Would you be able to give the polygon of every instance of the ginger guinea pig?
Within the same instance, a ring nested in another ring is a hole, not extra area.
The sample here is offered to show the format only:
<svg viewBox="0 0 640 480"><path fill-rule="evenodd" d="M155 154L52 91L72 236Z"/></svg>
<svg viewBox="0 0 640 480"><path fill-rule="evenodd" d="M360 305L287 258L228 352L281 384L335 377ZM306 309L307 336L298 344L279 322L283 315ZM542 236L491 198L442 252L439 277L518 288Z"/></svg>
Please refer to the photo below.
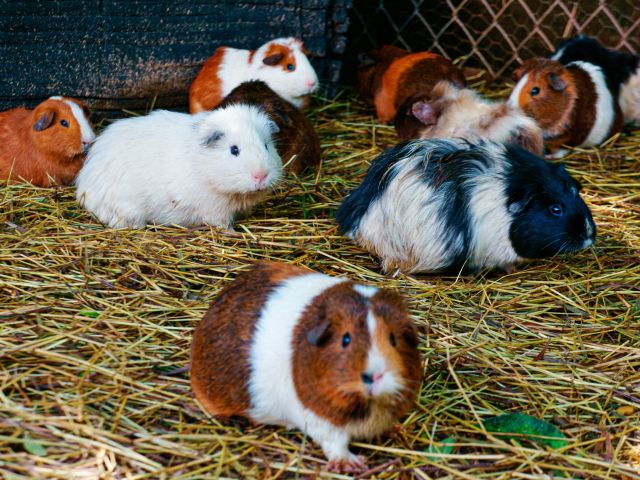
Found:
<svg viewBox="0 0 640 480"><path fill-rule="evenodd" d="M353 471L364 468L364 459L348 451L351 438L370 438L388 430L396 420L410 409L416 398L422 375L421 357L416 332L401 297L393 291L355 283L345 278L337 278L281 263L262 263L241 274L220 293L195 331L191 347L190 380L195 397L209 413L222 419L239 416L261 423L298 427L319 444L329 460L328 470Z"/></svg>
<svg viewBox="0 0 640 480"><path fill-rule="evenodd" d="M190 112L194 113L212 109L219 105L232 90L243 82L251 80L262 80L279 95L299 108L306 106L309 96L318 87L318 77L307 57L308 52L300 39L293 38L279 38L267 42L256 50L246 50L220 46L205 63L190 87L189 98Z"/></svg>
<svg viewBox="0 0 640 480"><path fill-rule="evenodd" d="M515 143L537 155L541 155L543 151L542 131L535 121L527 115L518 107L501 102L487 100L470 88L459 89L447 81L437 83L431 93L430 98L425 98L421 95L411 98L400 107L394 120L396 131L401 139L451 138L456 137L471 140L490 140L502 143Z"/></svg>
<svg viewBox="0 0 640 480"><path fill-rule="evenodd" d="M86 161L76 180L78 202L104 223L114 228L139 228L148 223L189 226L212 225L230 229L237 215L246 213L255 205L266 198L272 188L281 177L282 165L271 135L277 131L277 125L259 108L249 105L231 105L226 107L194 115L158 110L149 115L119 120L108 126L100 135L90 150Z"/></svg>
<svg viewBox="0 0 640 480"><path fill-rule="evenodd" d="M565 65L577 61L584 61L599 66L605 74L609 88L620 105L625 121L640 124L640 56L625 52L619 52L605 48L596 39L585 36L577 36L562 41L550 58Z"/></svg>
<svg viewBox="0 0 640 480"><path fill-rule="evenodd" d="M385 45L359 56L359 66L357 84L357 88L365 100L370 101L375 106L377 118L384 123L392 120L396 114L397 109L408 99L417 95L429 96L434 86L441 80L447 80L461 88L467 85L462 71L449 60L439 55L427 51L412 53L398 47Z"/></svg>
<svg viewBox="0 0 640 480"><path fill-rule="evenodd" d="M301 111L275 93L264 81L255 80L243 83L231 91L220 105L220 109L232 104L239 104L254 105L262 108L269 117L277 124L279 131L274 136L275 144L284 166L297 174L304 170L305 168L319 164L321 160L321 149L318 137L312 125Z"/></svg>
<svg viewBox="0 0 640 480"><path fill-rule="evenodd" d="M33 110L17 108L0 113L0 180L25 181L37 186L65 185L71 183L82 166L88 146L94 141L95 137L89 118L89 112L85 104L77 100L66 97L54 96L42 102Z"/></svg>
<svg viewBox="0 0 640 480"><path fill-rule="evenodd" d="M596 228L590 212L579 194L580 186L565 170L563 165L548 163L518 146L487 142L472 143L460 140L431 140L408 141L387 150L374 160L362 183L345 198L337 213L337 219L342 231L360 245L380 257L384 271L391 272L397 269L407 272L474 272L484 268L499 268L509 271L521 260L549 257L586 248L594 243Z"/></svg>
<svg viewBox="0 0 640 480"><path fill-rule="evenodd" d="M623 128L623 118L617 99L609 89L605 75L598 66L582 61L573 62L565 66L555 61L544 58L532 58L523 63L514 73L515 86L509 98L509 103L519 107L528 115L535 119L543 130L545 146L553 158L559 158L567 152L561 146L598 146Z"/></svg>

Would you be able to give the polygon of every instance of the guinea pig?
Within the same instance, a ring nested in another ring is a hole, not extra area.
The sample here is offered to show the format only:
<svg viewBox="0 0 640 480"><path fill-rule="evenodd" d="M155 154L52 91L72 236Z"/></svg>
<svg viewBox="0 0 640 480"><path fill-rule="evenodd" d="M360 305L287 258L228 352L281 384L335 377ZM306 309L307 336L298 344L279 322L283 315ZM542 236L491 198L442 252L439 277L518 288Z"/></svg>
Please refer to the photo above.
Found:
<svg viewBox="0 0 640 480"><path fill-rule="evenodd" d="M0 112L0 179L4 180L29 182L36 186L66 185L72 182L83 164L88 146L94 141L95 137L89 118L89 111L85 104L77 100L66 97L54 96L42 102L33 110L18 108Z"/></svg>
<svg viewBox="0 0 640 480"><path fill-rule="evenodd" d="M194 115L159 110L146 116L118 120L105 129L91 148L86 161L76 180L78 201L102 222L114 228L138 228L150 223L195 226L206 224L230 229L237 214L246 212L267 196L269 189L281 178L282 164L271 137L278 127L267 115L255 106L240 104Z"/></svg>
<svg viewBox="0 0 640 480"><path fill-rule="evenodd" d="M433 89L429 98L419 95L409 99L398 109L394 122L397 133L401 139L451 138L456 137L472 140L486 139L502 143L515 143L540 156L543 152L542 131L535 121L529 117L518 107L506 103L487 100L470 88L459 89L447 81L438 83Z"/></svg>
<svg viewBox="0 0 640 480"><path fill-rule="evenodd" d="M543 130L544 143L552 158L558 158L567 153L560 146L597 146L622 129L623 125L622 115L617 99L608 88L605 75L599 67L590 63L579 61L573 62L565 66L553 60L542 58L532 58L523 63L514 73L515 86L509 98L510 104L521 108L528 115L535 119Z"/></svg>
<svg viewBox="0 0 640 480"><path fill-rule="evenodd" d="M594 243L596 229L590 212L579 194L580 186L565 170L564 165L548 163L519 146L487 142L472 143L461 140L443 140L433 139L408 141L387 150L374 160L361 185L347 196L337 212L337 220L343 232L357 243L381 258L383 269L388 272L398 269L407 272L475 272L483 268L501 268L510 272L514 264L525 259L537 259L580 250Z"/></svg>
<svg viewBox="0 0 640 480"><path fill-rule="evenodd" d="M251 80L262 80L279 95L299 108L305 107L309 96L318 87L318 77L307 57L308 52L304 47L301 40L294 38L279 38L270 41L255 50L246 50L220 46L206 62L191 85L189 95L190 112L195 113L215 108L232 90L243 82Z"/></svg>
<svg viewBox="0 0 640 480"><path fill-rule="evenodd" d="M618 99L625 121L634 122L640 125L640 56L624 52L619 52L605 48L596 39L585 36L576 36L562 41L550 58L565 65L577 61L584 61L599 66L605 74L608 86L614 97Z"/></svg>
<svg viewBox="0 0 640 480"><path fill-rule="evenodd" d="M375 107L378 119L383 122L390 122L394 117L398 108L408 99L417 95L429 96L434 86L441 80L447 80L462 89L466 84L463 72L449 60L439 55L427 51L412 53L398 47L385 45L359 56L357 88L364 99L372 102Z"/></svg>
<svg viewBox="0 0 640 480"><path fill-rule="evenodd" d="M233 89L220 105L220 109L233 104L244 104L260 106L277 125L280 131L275 134L275 144L284 166L297 174L307 167L319 164L321 160L321 149L319 140L312 125L302 112L290 103L279 96L264 81L254 80L256 81L245 82Z"/></svg>
<svg viewBox="0 0 640 480"><path fill-rule="evenodd" d="M281 263L262 263L241 274L220 293L195 331L191 347L190 380L195 397L208 412L222 420L240 416L261 423L297 427L319 444L329 460L328 470L355 471L364 468L364 458L351 453L348 448L351 438L371 438L388 430L414 403L423 376L417 336L402 298L393 291L356 283L345 278L337 278Z"/></svg>

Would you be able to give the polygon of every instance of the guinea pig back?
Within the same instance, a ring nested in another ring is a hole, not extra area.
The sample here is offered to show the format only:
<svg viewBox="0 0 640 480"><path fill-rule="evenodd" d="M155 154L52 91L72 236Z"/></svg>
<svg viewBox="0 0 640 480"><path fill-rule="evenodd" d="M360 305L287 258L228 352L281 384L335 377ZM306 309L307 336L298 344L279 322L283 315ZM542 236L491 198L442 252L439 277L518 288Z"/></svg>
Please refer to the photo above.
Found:
<svg viewBox="0 0 640 480"><path fill-rule="evenodd" d="M569 176L561 165L550 164L518 146L486 142L472 143L459 140L412 140L389 149L374 160L361 185L347 196L337 212L337 219L343 232L361 246L379 256L385 271L402 270L408 272L473 272L483 268L499 268L510 270L514 264L526 258L541 258L579 250L590 246L595 241L595 225L588 209L579 195L579 184Z"/></svg>
<svg viewBox="0 0 640 480"><path fill-rule="evenodd" d="M350 438L369 438L385 431L410 408L416 397L422 373L421 362L416 333L401 296L391 291L354 283L346 279L331 277L297 267L276 263L263 263L240 275L219 295L195 331L192 344L190 374L192 388L197 399L209 413L220 417L243 416L257 422L281 425L293 425L309 434L322 448L329 460L331 469L348 470L362 467L362 460L348 451Z"/></svg>
<svg viewBox="0 0 640 480"><path fill-rule="evenodd" d="M321 149L318 137L311 123L301 111L290 103L279 96L263 81L256 80L242 83L234 89L220 104L221 109L228 105L241 103L261 107L278 126L280 130L274 136L276 147L285 167L298 174L308 167L319 164L321 160Z"/></svg>

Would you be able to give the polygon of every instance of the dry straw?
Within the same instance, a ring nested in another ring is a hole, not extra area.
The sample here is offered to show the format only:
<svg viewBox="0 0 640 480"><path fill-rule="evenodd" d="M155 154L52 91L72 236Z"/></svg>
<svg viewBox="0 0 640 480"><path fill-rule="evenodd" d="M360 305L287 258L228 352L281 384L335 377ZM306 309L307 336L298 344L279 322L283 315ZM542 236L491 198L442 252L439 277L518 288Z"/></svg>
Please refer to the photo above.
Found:
<svg viewBox="0 0 640 480"><path fill-rule="evenodd" d="M225 233L209 227L193 229L162 227L120 232L104 228L76 205L72 188L40 189L18 184L0 188L0 475L3 479L118 479L295 478L326 476L323 453L300 432L265 426L238 429L218 424L201 411L191 396L186 370L191 333L213 298L235 275L257 260L269 259L305 265L326 273L399 289L411 300L412 311L420 330L425 363L423 384L416 407L391 436L353 446L367 457L371 470L360 478L640 478L640 162L640 132L628 130L602 149L575 150L567 160L570 171L583 183L583 196L592 209L599 230L596 246L580 253L522 265L515 273L487 272L475 277L407 276L392 278L382 274L373 258L341 236L332 217L341 199L361 178L373 157L396 140L393 129L375 124L367 108L346 92L333 101L316 98L312 115L326 155L322 168L298 178L289 177L270 200L236 225L236 233ZM480 420L506 412L524 412L557 424L569 440L569 447L554 451L534 443L503 440L483 431ZM427 453L428 447L452 435L456 441L452 453Z"/></svg>

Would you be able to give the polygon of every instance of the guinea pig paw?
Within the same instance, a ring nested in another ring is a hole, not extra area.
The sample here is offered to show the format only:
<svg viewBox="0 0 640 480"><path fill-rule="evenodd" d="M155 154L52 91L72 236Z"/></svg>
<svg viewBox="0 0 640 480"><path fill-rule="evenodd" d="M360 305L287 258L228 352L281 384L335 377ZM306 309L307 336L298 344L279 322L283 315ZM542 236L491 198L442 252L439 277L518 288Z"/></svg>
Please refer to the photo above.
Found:
<svg viewBox="0 0 640 480"><path fill-rule="evenodd" d="M350 453L348 459L332 459L327 464L327 471L338 473L357 473L367 470L366 459L364 456Z"/></svg>
<svg viewBox="0 0 640 480"><path fill-rule="evenodd" d="M563 158L568 152L568 150L564 149L560 149L556 151L545 155L545 158L551 160Z"/></svg>
<svg viewBox="0 0 640 480"><path fill-rule="evenodd" d="M505 274L512 274L516 272L516 268L515 264L510 264L502 266L502 270L503 270Z"/></svg>

